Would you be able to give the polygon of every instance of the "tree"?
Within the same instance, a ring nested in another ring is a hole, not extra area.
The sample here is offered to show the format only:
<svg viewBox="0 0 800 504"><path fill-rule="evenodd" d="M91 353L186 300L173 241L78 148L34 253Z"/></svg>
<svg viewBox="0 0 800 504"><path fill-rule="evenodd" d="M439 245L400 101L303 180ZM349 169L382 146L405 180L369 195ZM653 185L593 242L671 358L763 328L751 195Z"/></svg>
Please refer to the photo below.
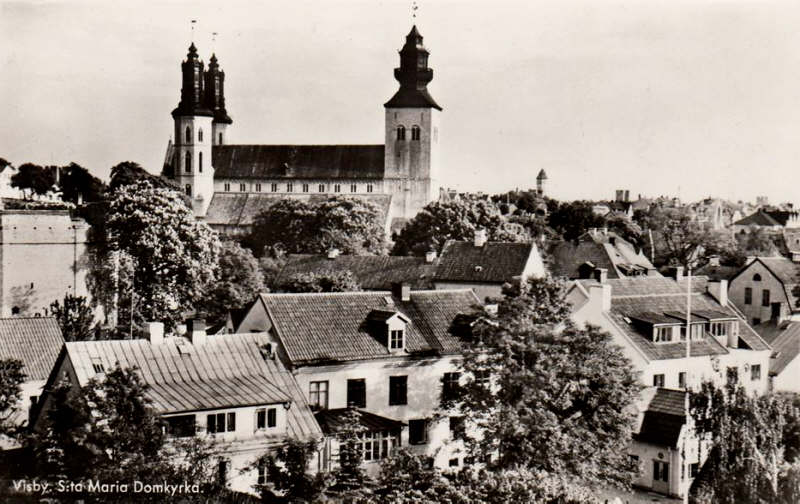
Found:
<svg viewBox="0 0 800 504"><path fill-rule="evenodd" d="M219 260L214 282L207 291L203 301L203 307L208 318L214 322L222 320L231 309L241 308L254 299L257 295L265 290L263 275L258 262L249 250L241 247L237 242L227 240L222 242L219 254Z"/></svg>
<svg viewBox="0 0 800 504"><path fill-rule="evenodd" d="M300 293L317 292L347 292L360 291L361 289L354 275L349 271L330 271L326 272L296 273L291 275L274 287L280 292Z"/></svg>
<svg viewBox="0 0 800 504"><path fill-rule="evenodd" d="M71 294L65 294L63 302L55 301L50 305L50 314L56 318L61 329L65 341L82 341L91 339L93 335L92 331L94 319L94 313L86 298L82 296L75 296Z"/></svg>
<svg viewBox="0 0 800 504"><path fill-rule="evenodd" d="M214 280L220 245L216 235L206 224L195 220L193 214L176 191L155 187L146 179L121 187L110 198L107 228L110 248L130 258L130 275L119 278L120 305L133 305L141 317L135 323L140 324L146 321L163 321L169 330L182 319L184 311L201 305L208 285ZM114 257L108 257L110 263Z"/></svg>
<svg viewBox="0 0 800 504"><path fill-rule="evenodd" d="M62 200L77 204L81 200L84 202L94 202L99 201L103 198L105 190L105 185L101 180L94 176L86 169L75 163L71 163L67 166L62 168L59 185L62 192Z"/></svg>
<svg viewBox="0 0 800 504"><path fill-rule="evenodd" d="M342 424L335 435L338 443L339 462L338 466L333 472L334 484L330 487L334 492L353 498L361 496L361 492L367 479L366 474L362 466L363 450L360 440L360 436L364 430L360 423L360 418L358 412L355 408L348 408L342 419Z"/></svg>
<svg viewBox="0 0 800 504"><path fill-rule="evenodd" d="M6 436L14 438L18 433L16 424L13 420L18 410L21 397L21 390L20 386L25 380L26 376L23 370L23 363L16 359L0 359L0 437Z"/></svg>
<svg viewBox="0 0 800 504"><path fill-rule="evenodd" d="M382 210L376 205L370 202L348 197L331 197L321 202L315 203L292 199L283 199L276 202L255 217L252 230L246 241L246 245L260 255L265 248L278 249L286 253L325 253L330 249L335 248L346 254L379 254L385 252L385 241Z"/></svg>
<svg viewBox="0 0 800 504"><path fill-rule="evenodd" d="M578 328L569 319L569 306L565 298L565 285L557 280L544 278L530 280L519 288L507 290L495 313L482 310L473 315L471 337L466 340L461 367L466 380L455 400L444 398L443 407L454 407L474 424L475 431L464 429L462 434L471 454L479 460L497 453L493 466L499 469L522 469L567 478L588 485L599 483L627 486L636 472L625 451L631 439L640 384L630 362L611 341L611 336L595 327Z"/></svg>
<svg viewBox="0 0 800 504"><path fill-rule="evenodd" d="M17 172L11 178L11 186L22 190L26 195L26 199L30 199L35 195L45 195L52 189L55 183L55 179L53 167L44 167L30 163L25 163L18 168Z"/></svg>
<svg viewBox="0 0 800 504"><path fill-rule="evenodd" d="M124 161L112 167L110 183L108 188L110 192L114 192L124 186L134 184L141 181L149 181L153 187L158 188L175 190L182 194L179 188L175 182L166 178L151 174L135 162L129 161Z"/></svg>
<svg viewBox="0 0 800 504"><path fill-rule="evenodd" d="M295 502L314 502L326 486L325 476L322 472L315 475L309 474L308 469L309 463L317 453L317 443L313 441L302 441L294 439L289 439L277 449L263 455L255 462L255 467L261 466L266 469L267 476L265 484L256 486L263 501L277 504Z"/></svg>
<svg viewBox="0 0 800 504"><path fill-rule="evenodd" d="M592 209L592 203L587 201L573 201L575 202L560 203L557 208L550 213L548 219L549 226L562 236L564 240L573 240L591 228L599 228L605 226L605 218L595 213Z"/></svg>
<svg viewBox="0 0 800 504"><path fill-rule="evenodd" d="M392 255L422 255L431 250L439 252L447 240L473 240L476 229L485 229L491 241L524 241L530 238L520 225L510 223L500 212L494 203L479 199L463 199L456 201L441 202L436 201L427 205L404 227L396 238Z"/></svg>
<svg viewBox="0 0 800 504"><path fill-rule="evenodd" d="M700 391L691 396L690 410L698 440L707 439L710 445L707 459L693 485L692 489L696 502L729 503L772 503L787 504L796 502L798 483L798 466L790 464L785 457L787 441L787 418L798 416L789 400L773 394L751 396L731 379L722 389L709 382L703 384Z"/></svg>

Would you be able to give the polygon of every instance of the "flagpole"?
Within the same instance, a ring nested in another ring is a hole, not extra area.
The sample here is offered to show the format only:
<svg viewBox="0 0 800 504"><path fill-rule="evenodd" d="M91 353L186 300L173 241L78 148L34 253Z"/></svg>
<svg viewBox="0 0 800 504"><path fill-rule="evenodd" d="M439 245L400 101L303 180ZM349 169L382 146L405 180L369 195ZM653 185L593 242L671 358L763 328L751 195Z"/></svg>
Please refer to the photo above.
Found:
<svg viewBox="0 0 800 504"><path fill-rule="evenodd" d="M686 300L686 366L684 387L685 427L683 442L683 472L686 485L683 497L684 504L688 504L689 500L690 478L690 465L687 450L689 431L689 417L690 413L689 402L689 387L691 347L691 292L692 282L691 265L688 266Z"/></svg>

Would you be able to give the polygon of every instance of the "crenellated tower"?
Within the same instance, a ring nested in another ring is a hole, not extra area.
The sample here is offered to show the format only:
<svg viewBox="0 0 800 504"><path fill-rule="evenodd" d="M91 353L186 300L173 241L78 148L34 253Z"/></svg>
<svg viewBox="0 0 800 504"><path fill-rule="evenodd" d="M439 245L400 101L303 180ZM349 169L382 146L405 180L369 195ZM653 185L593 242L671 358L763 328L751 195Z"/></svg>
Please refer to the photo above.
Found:
<svg viewBox="0 0 800 504"><path fill-rule="evenodd" d="M212 145L223 145L229 143L228 134L228 126L233 122L225 107L224 82L225 78L225 74L219 66L216 55L212 54L209 63L208 69L205 73L205 103L207 108L213 112L213 119L212 124L213 128Z"/></svg>
<svg viewBox="0 0 800 504"><path fill-rule="evenodd" d="M423 37L418 33L417 26L413 26L400 52L400 67L394 70L395 79L400 83L400 88L385 105L385 180L394 195L392 203L393 214L398 217L411 218L423 207L438 197L439 129L439 115L442 109L428 92L427 85L433 80L433 70L428 67L429 51L423 46Z"/></svg>
<svg viewBox="0 0 800 504"><path fill-rule="evenodd" d="M208 106L207 96L205 92L205 81L204 64L199 58L195 45L191 43L186 59L182 64L182 86L180 103L172 112L175 128L175 139L173 165L174 178L192 200L193 209L196 216L205 216L209 204L213 196L214 184L214 171L212 165L212 141L214 113Z"/></svg>

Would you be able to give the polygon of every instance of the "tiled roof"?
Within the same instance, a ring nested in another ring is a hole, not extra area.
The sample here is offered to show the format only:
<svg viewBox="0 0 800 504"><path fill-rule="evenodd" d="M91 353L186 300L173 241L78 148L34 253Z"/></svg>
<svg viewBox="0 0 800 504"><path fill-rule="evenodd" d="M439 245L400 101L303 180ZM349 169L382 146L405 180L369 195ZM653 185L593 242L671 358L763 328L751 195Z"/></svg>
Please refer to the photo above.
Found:
<svg viewBox="0 0 800 504"><path fill-rule="evenodd" d="M436 263L426 263L425 258L417 257L396 256L354 255L341 255L333 259L328 259L326 255L297 254L288 256L286 263L280 273L277 282L279 284L293 274L304 273L321 273L349 271L353 274L361 288L365 290L390 290L393 283L407 282L413 289L432 289Z"/></svg>
<svg viewBox="0 0 800 504"><path fill-rule="evenodd" d="M580 277L579 268L586 263L590 263L596 268L605 268L608 272L608 278L622 278L626 276L625 271L632 269L644 272L652 269L651 276L660 276L647 258L636 251L633 245L613 232L590 232L583 233L576 241L563 242L555 242L550 250L551 262L550 266L551 272L554 276L576 279Z"/></svg>
<svg viewBox="0 0 800 504"><path fill-rule="evenodd" d="M384 145L223 145L212 147L212 165L215 171L215 178L293 179L382 179L384 175Z"/></svg>
<svg viewBox="0 0 800 504"><path fill-rule="evenodd" d="M781 226L781 224L768 214L760 210L733 223L733 225L751 226L749 225L758 226L766 226L770 227L775 226Z"/></svg>
<svg viewBox="0 0 800 504"><path fill-rule="evenodd" d="M259 297L267 310L289 358L294 365L391 357L390 352L367 322L368 315L374 310L396 310L411 321L406 328L406 351L410 354L454 354L460 352L461 346L458 337L450 333L451 324L458 314L469 312L479 301L471 289L454 290L411 291L410 301L404 301L388 292L374 291L364 292L296 294L263 294Z"/></svg>
<svg viewBox="0 0 800 504"><path fill-rule="evenodd" d="M648 411L656 412L681 416L685 415L685 392L681 390L677 390L662 388L658 388L648 407Z"/></svg>
<svg viewBox="0 0 800 504"><path fill-rule="evenodd" d="M738 272L740 268L735 266L729 266L719 265L715 266L707 264L707 265L701 267L693 270L693 274L700 276L706 276L710 281L728 280L734 276L736 272Z"/></svg>
<svg viewBox="0 0 800 504"><path fill-rule="evenodd" d="M486 242L482 247L477 247L471 242L448 240L443 247L435 275L436 281L479 282L500 283L509 282L516 276L520 276L523 272L530 256L539 252L533 243L491 242Z"/></svg>
<svg viewBox="0 0 800 504"><path fill-rule="evenodd" d="M358 417L359 426L365 431L370 432L393 431L402 429L405 424L403 422L380 416L366 411L356 409L355 411ZM327 435L340 432L346 424L346 418L347 408L321 410L315 413L315 417L323 432Z"/></svg>
<svg viewBox="0 0 800 504"><path fill-rule="evenodd" d="M27 376L25 381L41 381L47 379L55 363L64 342L60 328L55 318L51 317L36 317L30 318L15 317L0 319L0 359L19 359L24 365L23 371Z"/></svg>
<svg viewBox="0 0 800 504"><path fill-rule="evenodd" d="M780 324L773 322L766 322L753 327L770 345L773 349L772 358L770 362L770 372L776 374L781 373L800 353L800 323L787 321Z"/></svg>
<svg viewBox="0 0 800 504"><path fill-rule="evenodd" d="M662 446L677 447L680 436L681 430L685 422L685 391L657 388L646 410L638 433L634 434L634 439L640 442Z"/></svg>
<svg viewBox="0 0 800 504"><path fill-rule="evenodd" d="M673 312L681 313L686 311L686 292L684 286L670 278L664 277L639 277L633 278L610 280L612 298L609 317L648 358L654 360L684 358L686 346L685 342L663 343L652 342L651 335L632 322L627 322L646 314L665 314ZM731 306L722 306L709 295L693 290L691 301L692 311L713 317L726 315L739 320L739 335L740 343L753 350L760 351L769 349L767 343L743 320L737 314ZM691 356L720 355L729 351L713 337L706 337L700 341L691 341ZM677 324L681 322L675 318Z"/></svg>
<svg viewBox="0 0 800 504"><path fill-rule="evenodd" d="M217 193L213 196L204 221L211 225L248 226L253 224L255 217L275 203L283 199L294 199L304 201L308 203L319 203L334 196L329 194L303 194L241 193ZM360 194L352 197L375 204L380 208L383 223L388 215L392 196L388 194ZM342 194L338 196L350 196Z"/></svg>
<svg viewBox="0 0 800 504"><path fill-rule="evenodd" d="M151 387L148 392L156 411L162 414L251 405L280 403L290 400L295 404L289 409L289 434L298 439L321 435L304 396L292 376L277 359L266 359L261 355L260 346L268 342L265 334L235 334L230 335L209 336L205 344L193 345L183 338L172 337L154 345L145 339L72 342L64 344L64 351L74 367L78 382L82 385L96 375L93 365L101 363L105 370L112 369L118 362L121 367L136 367L143 381Z"/></svg>

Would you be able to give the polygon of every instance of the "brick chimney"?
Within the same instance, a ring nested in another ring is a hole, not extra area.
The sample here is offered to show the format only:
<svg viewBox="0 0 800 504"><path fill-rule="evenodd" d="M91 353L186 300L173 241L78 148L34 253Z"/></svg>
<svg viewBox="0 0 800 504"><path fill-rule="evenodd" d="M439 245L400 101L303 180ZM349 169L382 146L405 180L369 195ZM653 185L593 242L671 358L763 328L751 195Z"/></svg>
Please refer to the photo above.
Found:
<svg viewBox="0 0 800 504"><path fill-rule="evenodd" d="M672 266L669 268L669 272L668 276L669 276L677 281L678 280L682 279L684 275L684 267L682 266Z"/></svg>
<svg viewBox="0 0 800 504"><path fill-rule="evenodd" d="M148 322L147 324L148 338L150 343L154 345L162 343L164 340L164 324L161 322Z"/></svg>
<svg viewBox="0 0 800 504"><path fill-rule="evenodd" d="M606 312L610 311L611 307L611 286L606 283L604 284L593 284L588 286L589 296L589 304L596 307L596 309Z"/></svg>
<svg viewBox="0 0 800 504"><path fill-rule="evenodd" d="M187 336L193 345L198 346L205 344L207 336L205 325L205 320L201 318L192 318L187 323Z"/></svg>
<svg viewBox="0 0 800 504"><path fill-rule="evenodd" d="M393 296L401 299L401 301L410 301L410 293L411 291L409 283L404 282L400 283L392 283L392 292Z"/></svg>
<svg viewBox="0 0 800 504"><path fill-rule="evenodd" d="M484 229L476 229L474 235L474 247L482 247L486 244L487 240L487 231Z"/></svg>

